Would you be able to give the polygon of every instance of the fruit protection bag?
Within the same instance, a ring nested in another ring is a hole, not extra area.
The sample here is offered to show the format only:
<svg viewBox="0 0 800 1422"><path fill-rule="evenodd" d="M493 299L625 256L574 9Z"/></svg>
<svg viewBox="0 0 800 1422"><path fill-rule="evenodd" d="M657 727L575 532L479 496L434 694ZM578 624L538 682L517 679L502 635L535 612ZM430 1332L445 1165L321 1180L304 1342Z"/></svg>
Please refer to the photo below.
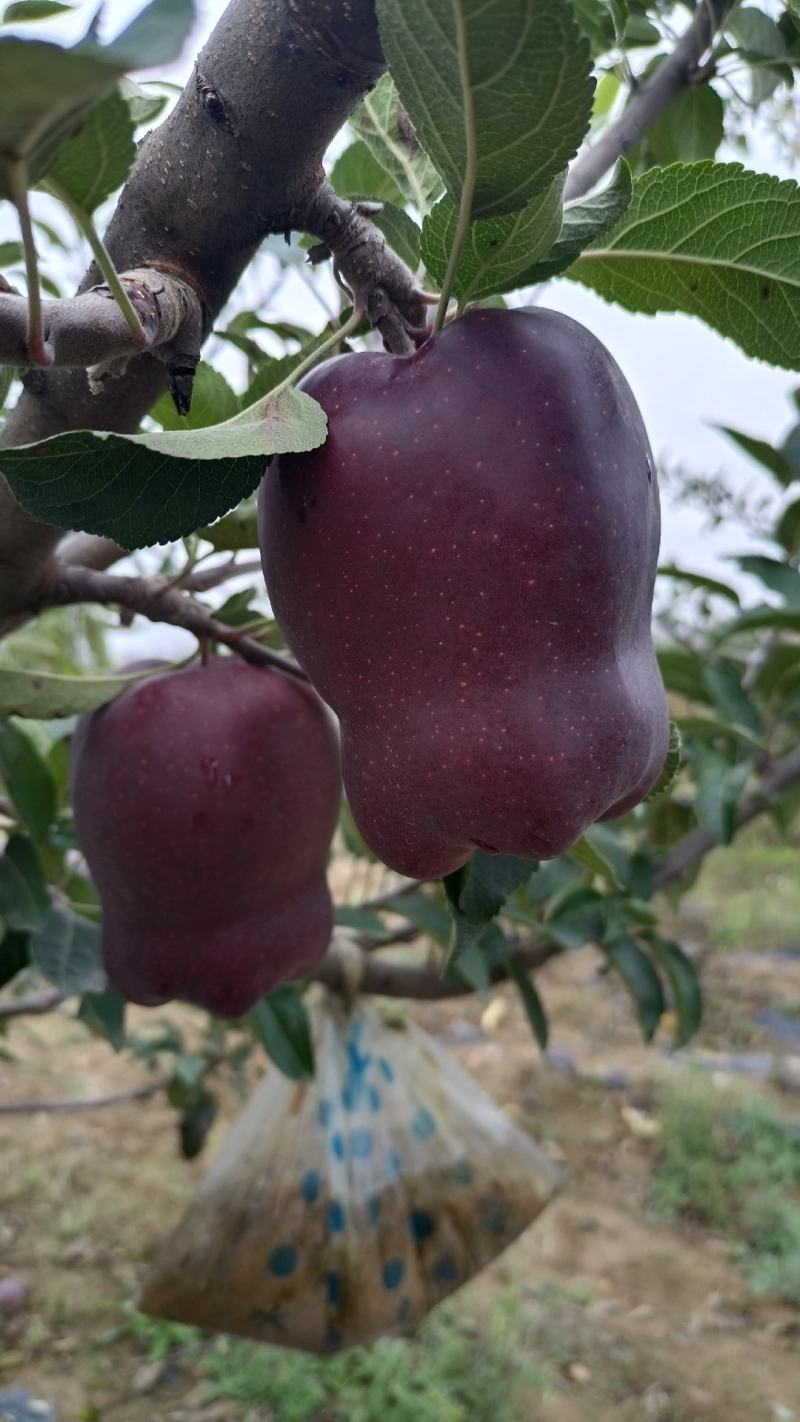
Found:
<svg viewBox="0 0 800 1422"><path fill-rule="evenodd" d="M296 1082L272 1069L254 1092L192 1202L151 1268L139 1305L145 1313L318 1354L367 1343L386 1333L408 1331L435 1305L497 1256L540 1212L560 1184L560 1172L540 1149L478 1086L433 1039L414 1025L387 1026L373 1008L329 995L312 1012L316 1065L314 1080Z"/></svg>

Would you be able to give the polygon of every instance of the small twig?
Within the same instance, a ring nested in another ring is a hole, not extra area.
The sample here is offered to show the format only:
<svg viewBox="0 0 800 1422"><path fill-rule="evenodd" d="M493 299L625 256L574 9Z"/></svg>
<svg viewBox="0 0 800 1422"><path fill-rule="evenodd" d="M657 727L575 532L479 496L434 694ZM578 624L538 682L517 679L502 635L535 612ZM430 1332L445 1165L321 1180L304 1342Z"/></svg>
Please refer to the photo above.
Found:
<svg viewBox="0 0 800 1422"><path fill-rule="evenodd" d="M229 647L250 663L277 669L298 679L307 680L306 675L297 664L218 620L204 607L176 588L167 586L158 579L119 576L72 564L56 563L30 600L29 611L38 611L46 607L91 603L121 606L150 620L181 627L201 639L205 638Z"/></svg>
<svg viewBox="0 0 800 1422"><path fill-rule="evenodd" d="M772 798L800 780L800 748L777 760L763 775L741 807L736 818L737 831L767 810ZM698 827L676 842L655 872L654 881L655 888L661 889L680 878L691 869L711 850L719 846L719 842L704 827Z"/></svg>
<svg viewBox="0 0 800 1422"><path fill-rule="evenodd" d="M340 198L327 181L322 180L306 210L293 216L293 225L318 237L331 252L337 270L353 294L355 309L367 315L371 325L379 330L387 350L399 355L411 353L428 334L425 322L425 304L413 275L387 243L383 235L358 204Z"/></svg>
<svg viewBox="0 0 800 1422"><path fill-rule="evenodd" d="M50 1113L70 1113L88 1110L103 1109L147 1099L166 1089L168 1082L165 1078L125 1092L82 1100L32 1101L7 1105L0 1105L0 1115L17 1115L43 1112Z"/></svg>
<svg viewBox="0 0 800 1422"><path fill-rule="evenodd" d="M624 157L646 134L655 121L684 88L696 81L699 64L709 45L731 7L731 0L700 0L691 22L671 54L665 57L650 79L639 85L624 112L574 163L566 182L565 199L570 200L583 196L609 171L620 157Z"/></svg>
<svg viewBox="0 0 800 1422"><path fill-rule="evenodd" d="M51 1012L61 1004L65 999L57 989L53 988L7 1001L0 1001L0 1019L6 1019L28 1015L41 1015Z"/></svg>
<svg viewBox="0 0 800 1422"><path fill-rule="evenodd" d="M455 975L452 969L447 972L434 968L415 968L371 956L364 959L359 985L359 993L432 1001L474 994L474 986ZM348 988L347 974L334 944L314 971L309 975L311 979L334 989ZM559 945L547 942L536 942L518 951L511 960L524 971L535 971L564 951ZM491 974L492 983L504 982L508 977L508 968L499 965Z"/></svg>
<svg viewBox="0 0 800 1422"><path fill-rule="evenodd" d="M199 571L193 570L182 576L179 585L184 591L197 593L211 590L235 577L248 575L252 573L261 572L262 566L260 559L245 560L239 563L233 558L227 562Z"/></svg>
<svg viewBox="0 0 800 1422"><path fill-rule="evenodd" d="M366 910L378 909L390 906L388 901L400 897L411 895L427 884L440 882L432 879L413 880L402 884L397 888L385 891L374 898L346 906Z"/></svg>

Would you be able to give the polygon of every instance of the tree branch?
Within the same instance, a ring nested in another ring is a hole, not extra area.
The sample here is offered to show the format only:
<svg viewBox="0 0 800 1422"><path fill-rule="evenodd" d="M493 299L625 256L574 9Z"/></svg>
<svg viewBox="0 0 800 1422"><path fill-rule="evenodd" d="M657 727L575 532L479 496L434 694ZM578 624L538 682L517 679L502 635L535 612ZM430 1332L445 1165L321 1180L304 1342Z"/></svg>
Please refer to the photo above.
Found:
<svg viewBox="0 0 800 1422"><path fill-rule="evenodd" d="M147 1099L166 1089L169 1083L164 1079L123 1092L105 1096L78 1100L32 1101L0 1105L0 1115L30 1114L40 1112L51 1113L72 1113L86 1110L103 1109Z"/></svg>
<svg viewBox="0 0 800 1422"><path fill-rule="evenodd" d="M446 973L436 968L415 968L371 956L363 961L361 977L358 982L358 991L362 993L432 1001L474 994L474 987L451 971ZM316 969L309 975L310 979L333 989L349 991L350 983L346 968L334 943ZM540 941L521 949L511 960L525 971L535 971L565 950L553 943ZM491 973L492 983L498 983L508 979L508 969L499 966Z"/></svg>
<svg viewBox="0 0 800 1422"><path fill-rule="evenodd" d="M332 256L336 270L353 293L357 308L363 308L373 326L380 331L386 349L396 354L409 354L429 335L425 321L425 300L411 272L387 244L383 235L369 218L365 206L340 198L327 181L322 181L306 211L297 217L294 224L319 237Z"/></svg>
<svg viewBox="0 0 800 1422"><path fill-rule="evenodd" d="M118 272L151 268L186 282L200 297L205 335L266 235L290 228L293 214L308 210L321 184L323 152L365 92L373 86L385 68L372 0L353 0L334 6L327 0L232 0L197 61L195 73L165 124L145 138L104 240ZM3 432L4 445L32 443L64 430L85 428L131 433L167 385L164 364L148 353L130 361L124 374L92 396L84 370L28 371L24 391ZM24 513L0 478L0 613L23 608L61 534ZM101 280L93 265L80 289L86 293Z"/></svg>
<svg viewBox="0 0 800 1422"><path fill-rule="evenodd" d="M109 604L123 607L154 622L163 622L185 629L199 638L206 638L229 647L246 660L256 665L275 668L296 678L307 680L306 675L296 663L271 650L255 639L220 621L168 579L123 577L72 564L56 563L46 579L30 597L28 611L39 611L46 607L92 603Z"/></svg>
<svg viewBox="0 0 800 1422"><path fill-rule="evenodd" d="M100 285L73 298L49 301L43 304L44 347L51 367L72 367L89 370L89 387L101 388L103 380L114 373L119 374L129 360L143 352L108 287ZM166 366L197 367L204 317L198 295L186 282L150 269L122 273L121 279L145 331L149 347ZM27 301L23 296L0 292L0 365L25 366L27 362Z"/></svg>
<svg viewBox="0 0 800 1422"><path fill-rule="evenodd" d="M57 989L53 988L36 993L0 1002L0 1020L21 1016L44 1015L54 1010L65 1000Z"/></svg>
<svg viewBox="0 0 800 1422"><path fill-rule="evenodd" d="M736 818L737 831L767 810L771 799L800 780L800 748L776 761L762 777L741 807ZM705 828L697 827L675 843L656 872L654 879L654 887L661 890L681 877L696 865L710 850L719 847L719 842Z"/></svg>
<svg viewBox="0 0 800 1422"><path fill-rule="evenodd" d="M620 118L605 131L600 138L577 159L569 173L565 190L565 199L573 200L586 194L616 162L638 144L656 120L685 87L697 81L699 63L732 4L732 0L699 0L693 19L670 55L666 56L652 77L638 87Z"/></svg>

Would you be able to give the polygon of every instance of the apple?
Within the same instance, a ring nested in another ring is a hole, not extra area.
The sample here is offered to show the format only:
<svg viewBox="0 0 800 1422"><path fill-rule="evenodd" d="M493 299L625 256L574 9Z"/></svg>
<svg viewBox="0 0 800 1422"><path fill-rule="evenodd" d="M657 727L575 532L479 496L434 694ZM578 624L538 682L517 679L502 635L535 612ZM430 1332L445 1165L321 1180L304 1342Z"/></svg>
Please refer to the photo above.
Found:
<svg viewBox="0 0 800 1422"><path fill-rule="evenodd" d="M162 673L127 687L115 700L81 720L73 742L73 800L77 837L97 887L103 907L103 956L110 981L128 1000L152 1007L178 997L224 1017L239 1017L280 982L301 975L319 961L329 943L333 912L325 878L328 849L337 821L341 792L338 741L331 717L311 688L299 679L229 657Z"/></svg>
<svg viewBox="0 0 800 1422"><path fill-rule="evenodd" d="M340 718L345 786L358 827L373 850L391 869L420 878L441 876L463 865L476 848L544 860L568 849L592 822L622 813L646 796L665 761L669 715L651 640L651 606L661 527L655 464L635 398L609 351L584 326L553 310L478 310L453 321L412 355L348 354L318 365L301 383L328 413L328 441L312 453L283 455L269 466L259 493L260 543L272 608L298 660Z"/></svg>

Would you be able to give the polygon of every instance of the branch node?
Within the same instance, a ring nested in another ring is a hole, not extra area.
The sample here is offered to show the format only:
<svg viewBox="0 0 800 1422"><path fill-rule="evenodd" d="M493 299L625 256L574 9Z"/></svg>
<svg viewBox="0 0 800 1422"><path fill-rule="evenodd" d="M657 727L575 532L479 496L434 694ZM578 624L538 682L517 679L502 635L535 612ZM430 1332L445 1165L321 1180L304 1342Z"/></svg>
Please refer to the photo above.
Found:
<svg viewBox="0 0 800 1422"><path fill-rule="evenodd" d="M297 225L316 236L333 257L337 273L353 295L355 309L365 311L372 326L380 332L386 350L397 355L410 354L428 335L425 317L425 301L417 287L414 276L387 243L383 235L370 219L380 210L378 204L350 202L338 196L324 178L305 211L297 216Z"/></svg>

